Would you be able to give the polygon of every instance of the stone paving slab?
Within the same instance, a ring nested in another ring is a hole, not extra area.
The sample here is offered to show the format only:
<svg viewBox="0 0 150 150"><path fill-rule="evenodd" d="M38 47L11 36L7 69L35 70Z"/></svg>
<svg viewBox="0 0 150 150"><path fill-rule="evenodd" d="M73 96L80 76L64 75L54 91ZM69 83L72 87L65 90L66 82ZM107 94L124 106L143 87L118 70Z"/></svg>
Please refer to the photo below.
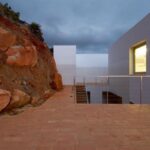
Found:
<svg viewBox="0 0 150 150"><path fill-rule="evenodd" d="M120 105L86 104L75 104L74 99L74 95L71 87L65 87L63 91L57 93L41 106L33 108L30 108L23 112L17 115L13 116L6 115L0 116L0 150L150 150L150 105Z"/></svg>

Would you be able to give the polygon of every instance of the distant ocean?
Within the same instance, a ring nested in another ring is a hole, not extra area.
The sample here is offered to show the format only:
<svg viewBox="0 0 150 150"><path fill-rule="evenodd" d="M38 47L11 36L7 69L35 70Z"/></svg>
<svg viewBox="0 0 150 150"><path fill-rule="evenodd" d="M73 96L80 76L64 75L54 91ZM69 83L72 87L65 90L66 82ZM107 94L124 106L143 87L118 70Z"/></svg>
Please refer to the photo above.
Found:
<svg viewBox="0 0 150 150"><path fill-rule="evenodd" d="M77 80L86 80L84 81L92 83L99 82L97 81L101 79L97 76L104 76L108 74L108 69L105 67L84 67L80 68L77 68L76 71Z"/></svg>

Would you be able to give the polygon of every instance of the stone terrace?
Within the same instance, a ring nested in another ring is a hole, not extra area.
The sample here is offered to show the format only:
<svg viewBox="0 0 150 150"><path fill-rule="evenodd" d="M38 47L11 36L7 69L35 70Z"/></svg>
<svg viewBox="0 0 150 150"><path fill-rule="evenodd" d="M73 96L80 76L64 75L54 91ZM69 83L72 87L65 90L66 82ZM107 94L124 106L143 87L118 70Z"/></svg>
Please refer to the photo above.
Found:
<svg viewBox="0 0 150 150"><path fill-rule="evenodd" d="M71 87L65 87L63 91L57 93L50 99L42 105L38 107L32 108L32 107L17 115L13 116L6 115L0 116L0 150L150 150L150 105L105 105L99 104L95 105L81 104L75 104Z"/></svg>

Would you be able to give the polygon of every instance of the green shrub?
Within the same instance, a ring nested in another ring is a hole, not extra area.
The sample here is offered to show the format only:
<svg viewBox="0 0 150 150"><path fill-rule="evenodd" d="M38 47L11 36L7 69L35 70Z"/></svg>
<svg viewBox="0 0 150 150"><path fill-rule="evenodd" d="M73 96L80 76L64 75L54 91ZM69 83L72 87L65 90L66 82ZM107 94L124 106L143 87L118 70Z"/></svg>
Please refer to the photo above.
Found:
<svg viewBox="0 0 150 150"><path fill-rule="evenodd" d="M19 21L20 13L18 12L16 12L13 10L12 9L8 4L9 3L2 4L1 2L0 5L0 14L5 16L14 21L17 22Z"/></svg>
<svg viewBox="0 0 150 150"><path fill-rule="evenodd" d="M35 35L42 41L44 41L43 34L41 30L41 29L40 25L34 22L30 24L29 27L30 31Z"/></svg>
<svg viewBox="0 0 150 150"><path fill-rule="evenodd" d="M4 4L0 3L0 15L6 16L8 18L14 21L20 23L24 21L20 20L20 13L18 12L13 11L12 8L7 4L9 3L6 3ZM41 29L40 25L34 22L30 24L29 27L29 28L33 34L37 36L41 41L44 41L43 35Z"/></svg>

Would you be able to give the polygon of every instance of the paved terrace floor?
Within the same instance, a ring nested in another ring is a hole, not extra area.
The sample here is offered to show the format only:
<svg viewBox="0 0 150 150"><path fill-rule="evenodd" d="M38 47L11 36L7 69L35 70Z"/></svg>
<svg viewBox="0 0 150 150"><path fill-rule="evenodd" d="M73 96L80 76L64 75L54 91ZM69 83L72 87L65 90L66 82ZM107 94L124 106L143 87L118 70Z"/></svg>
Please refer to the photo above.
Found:
<svg viewBox="0 0 150 150"><path fill-rule="evenodd" d="M63 91L56 93L52 98L47 101L42 105L38 107L33 108L29 108L22 113L14 116L5 115L0 117L0 150L150 150L150 105L103 105L99 104L95 105L75 104L72 91L70 87L65 87Z"/></svg>

